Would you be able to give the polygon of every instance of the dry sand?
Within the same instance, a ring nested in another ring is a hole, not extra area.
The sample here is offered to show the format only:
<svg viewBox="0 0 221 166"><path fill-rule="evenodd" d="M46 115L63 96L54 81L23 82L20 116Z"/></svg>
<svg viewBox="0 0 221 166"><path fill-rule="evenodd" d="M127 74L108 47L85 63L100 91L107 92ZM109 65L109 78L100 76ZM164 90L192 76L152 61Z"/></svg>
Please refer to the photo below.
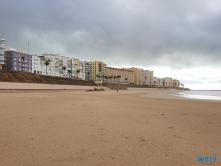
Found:
<svg viewBox="0 0 221 166"><path fill-rule="evenodd" d="M196 165L205 165L198 162L197 156L215 156L219 159L214 165L221 165L221 102L186 100L178 99L147 98L155 94L167 96L165 90L147 89L134 89L132 88L127 91L107 91L101 92L67 91L53 92L49 91L29 92L23 90L19 92L9 91L0 91L0 166L85 166L89 165L98 166L149 166L164 166L183 165L187 166Z"/></svg>

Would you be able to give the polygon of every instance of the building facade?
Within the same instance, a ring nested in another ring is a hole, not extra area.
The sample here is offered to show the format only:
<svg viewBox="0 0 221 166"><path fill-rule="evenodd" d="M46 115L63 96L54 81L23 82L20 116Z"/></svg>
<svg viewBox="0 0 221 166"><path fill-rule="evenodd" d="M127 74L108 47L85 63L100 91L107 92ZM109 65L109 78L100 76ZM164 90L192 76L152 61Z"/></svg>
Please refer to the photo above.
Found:
<svg viewBox="0 0 221 166"><path fill-rule="evenodd" d="M68 59L68 71L72 72L70 74L72 78L86 79L85 78L85 77L83 69L83 62L76 58L72 58Z"/></svg>
<svg viewBox="0 0 221 166"><path fill-rule="evenodd" d="M83 72L85 76L84 77L85 80L92 80L92 61L89 62L85 61L83 63Z"/></svg>
<svg viewBox="0 0 221 166"><path fill-rule="evenodd" d="M3 68L7 70L21 71L24 72L32 72L32 55L27 54L23 52L18 51L14 51L10 50L9 51L5 51L5 63Z"/></svg>
<svg viewBox="0 0 221 166"><path fill-rule="evenodd" d="M42 74L43 69L41 68L43 68L43 64L41 62L41 57L36 55L32 55L32 73L37 74Z"/></svg>
<svg viewBox="0 0 221 166"><path fill-rule="evenodd" d="M143 69L141 69L132 67L130 68L124 68L127 70L132 70L134 73L134 84L138 85L142 85L143 84L143 80L142 73Z"/></svg>
<svg viewBox="0 0 221 166"><path fill-rule="evenodd" d="M5 46L4 48L5 39L4 39L0 37L0 70L1 70L4 64L4 60L5 62L4 58L4 54Z"/></svg>
<svg viewBox="0 0 221 166"><path fill-rule="evenodd" d="M150 86L154 84L153 79L153 71L147 70L143 70L142 73L142 84L145 85L150 85Z"/></svg>
<svg viewBox="0 0 221 166"><path fill-rule="evenodd" d="M179 88L180 86L180 81L176 79L173 79L173 86Z"/></svg>
<svg viewBox="0 0 221 166"><path fill-rule="evenodd" d="M154 84L152 85L159 86L164 86L164 78L154 77L153 80Z"/></svg>
<svg viewBox="0 0 221 166"><path fill-rule="evenodd" d="M154 76L153 82L154 80L154 84L155 86L170 87L174 87L179 88L180 86L180 81L179 80L168 77L161 78L155 77Z"/></svg>
<svg viewBox="0 0 221 166"><path fill-rule="evenodd" d="M130 70L123 69L122 67L122 69L116 68L108 67L106 68L107 70L107 81L109 82L113 82L128 83L134 83L134 71Z"/></svg>
<svg viewBox="0 0 221 166"><path fill-rule="evenodd" d="M164 86L170 87L174 86L173 83L173 79L169 77L164 77Z"/></svg>
<svg viewBox="0 0 221 166"><path fill-rule="evenodd" d="M97 81L101 81L103 80L103 76L106 76L106 64L104 62L100 61L94 61L91 63L92 67L92 72L91 76L92 80Z"/></svg>

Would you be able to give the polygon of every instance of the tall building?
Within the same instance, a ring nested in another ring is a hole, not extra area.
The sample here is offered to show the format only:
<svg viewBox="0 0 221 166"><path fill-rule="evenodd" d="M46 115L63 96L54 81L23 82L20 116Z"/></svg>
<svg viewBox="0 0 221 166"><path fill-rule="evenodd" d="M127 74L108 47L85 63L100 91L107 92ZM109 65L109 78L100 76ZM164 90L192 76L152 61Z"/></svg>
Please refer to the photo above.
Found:
<svg viewBox="0 0 221 166"><path fill-rule="evenodd" d="M154 84L153 79L153 71L147 70L143 70L142 73L142 84L145 85L153 85Z"/></svg>
<svg viewBox="0 0 221 166"><path fill-rule="evenodd" d="M32 55L32 73L38 74L42 74L43 69L45 71L44 68L45 70L45 66L41 63L41 57L36 55Z"/></svg>
<svg viewBox="0 0 221 166"><path fill-rule="evenodd" d="M130 68L125 68L126 70L130 70L134 71L134 84L138 85L142 85L143 83L143 79L142 75L143 71L142 73L143 69L141 69L132 67Z"/></svg>
<svg viewBox="0 0 221 166"><path fill-rule="evenodd" d="M45 53L41 59L40 65L41 64L43 67L44 65L46 70L41 72L43 73L42 74L46 75L59 76L60 74L60 67L62 66L59 66L61 62L59 62L59 55L57 54L53 54ZM49 64L47 67L45 64L46 61L50 62L49 63Z"/></svg>
<svg viewBox="0 0 221 166"><path fill-rule="evenodd" d="M92 80L97 81L101 81L103 80L102 76L106 76L106 64L104 62L100 61L93 61L92 64L92 75L91 73Z"/></svg>
<svg viewBox="0 0 221 166"><path fill-rule="evenodd" d="M5 46L4 48L5 39L4 39L0 37L0 70L1 70L4 64L4 54Z"/></svg>
<svg viewBox="0 0 221 166"><path fill-rule="evenodd" d="M110 82L114 82L129 83L134 83L134 71L130 70L123 69L122 67L122 69L116 68L108 67L106 68L107 70L107 74L108 80L106 81Z"/></svg>
<svg viewBox="0 0 221 166"><path fill-rule="evenodd" d="M9 70L19 71L28 72L32 72L32 55L27 54L24 52L19 51L14 49L9 50L5 51L5 62L4 69Z"/></svg>
<svg viewBox="0 0 221 166"><path fill-rule="evenodd" d="M92 61L89 62L85 61L83 63L83 72L85 76L84 77L85 80L92 80Z"/></svg>
<svg viewBox="0 0 221 166"><path fill-rule="evenodd" d="M86 79L85 78L83 68L83 62L76 58L70 58L72 59L68 59L68 68L67 72L68 71L70 70L71 71L70 76L74 78Z"/></svg>

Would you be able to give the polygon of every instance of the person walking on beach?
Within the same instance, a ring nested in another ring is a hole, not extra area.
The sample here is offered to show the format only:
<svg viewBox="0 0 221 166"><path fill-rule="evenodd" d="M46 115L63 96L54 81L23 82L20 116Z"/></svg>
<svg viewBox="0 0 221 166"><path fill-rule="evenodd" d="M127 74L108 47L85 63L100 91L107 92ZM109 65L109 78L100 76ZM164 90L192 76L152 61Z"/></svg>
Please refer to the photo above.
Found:
<svg viewBox="0 0 221 166"><path fill-rule="evenodd" d="M118 93L118 88L117 91Z"/></svg>

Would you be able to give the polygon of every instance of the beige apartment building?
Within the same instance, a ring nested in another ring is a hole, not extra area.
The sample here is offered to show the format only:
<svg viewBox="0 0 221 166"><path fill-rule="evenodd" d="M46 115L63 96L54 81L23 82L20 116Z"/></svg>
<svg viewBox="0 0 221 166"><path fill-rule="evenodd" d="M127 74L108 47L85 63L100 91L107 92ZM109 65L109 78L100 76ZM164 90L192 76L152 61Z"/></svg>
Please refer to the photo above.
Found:
<svg viewBox="0 0 221 166"><path fill-rule="evenodd" d="M101 81L103 80L103 76L106 76L106 64L104 62L100 61L95 61L91 62L91 76L92 80L97 81Z"/></svg>
<svg viewBox="0 0 221 166"><path fill-rule="evenodd" d="M142 85L143 81L142 82L143 78L142 75L143 71L142 73L143 69L141 69L132 67L130 68L123 68L127 70L132 70L134 73L134 82L133 83L137 85Z"/></svg>
<svg viewBox="0 0 221 166"><path fill-rule="evenodd" d="M107 67L107 79L108 77L107 81L109 82L113 82L128 83L134 83L134 71L132 70L125 69L121 68L123 69L117 68Z"/></svg>
<svg viewBox="0 0 221 166"><path fill-rule="evenodd" d="M173 79L173 86L176 87L180 87L180 81L176 79Z"/></svg>
<svg viewBox="0 0 221 166"><path fill-rule="evenodd" d="M143 70L142 73L142 84L145 85L153 85L154 84L153 79L153 71L147 70Z"/></svg>
<svg viewBox="0 0 221 166"><path fill-rule="evenodd" d="M164 78L154 77L153 80L155 86L164 86Z"/></svg>
<svg viewBox="0 0 221 166"><path fill-rule="evenodd" d="M153 80L155 86L159 86L170 87L180 87L180 81L176 79L173 79L169 77L160 78L156 77L154 77Z"/></svg>
<svg viewBox="0 0 221 166"><path fill-rule="evenodd" d="M170 87L173 86L173 79L169 77L164 77L164 86Z"/></svg>

